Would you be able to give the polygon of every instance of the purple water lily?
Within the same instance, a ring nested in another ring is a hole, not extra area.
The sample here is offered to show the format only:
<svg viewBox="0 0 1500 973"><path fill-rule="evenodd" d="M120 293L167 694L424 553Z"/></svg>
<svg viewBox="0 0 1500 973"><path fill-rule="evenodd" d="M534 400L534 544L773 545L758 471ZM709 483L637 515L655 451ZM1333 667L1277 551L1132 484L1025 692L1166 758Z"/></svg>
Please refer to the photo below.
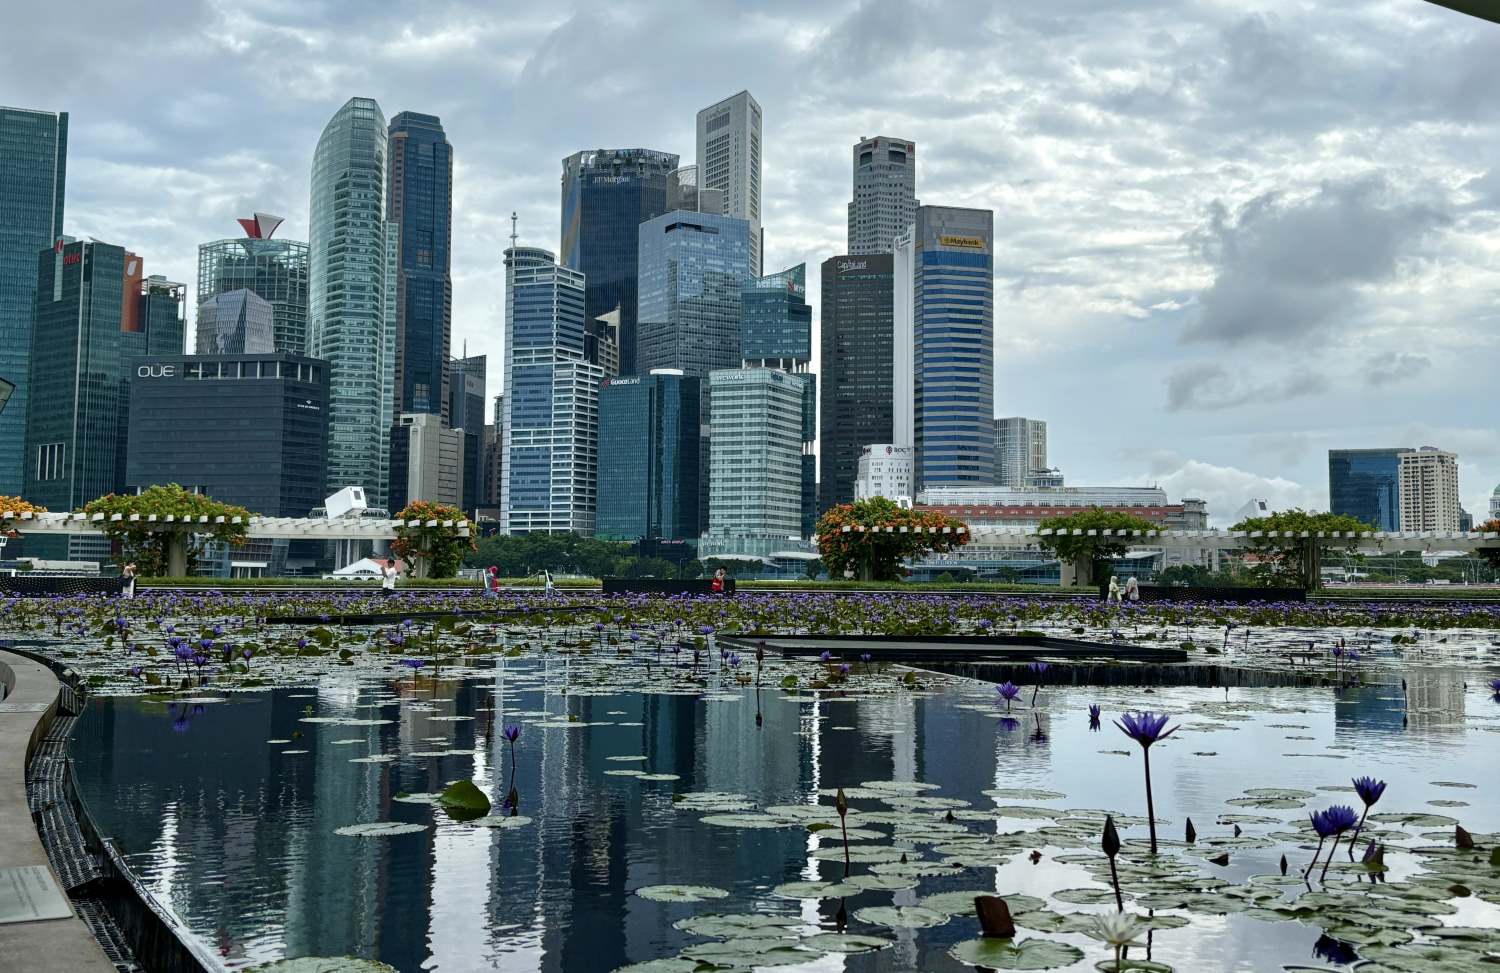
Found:
<svg viewBox="0 0 1500 973"><path fill-rule="evenodd" d="M1314 831L1319 835L1319 843L1312 860L1304 873L1305 880L1317 862L1327 838L1334 837L1334 843L1320 875L1320 880L1326 877L1327 868L1336 850L1341 836L1359 822L1359 817L1351 806L1345 805L1334 805L1321 812L1310 813L1310 821Z"/></svg>
<svg viewBox="0 0 1500 973"><path fill-rule="evenodd" d="M1489 686L1492 692L1497 699L1500 699L1500 678L1494 678L1489 681Z"/></svg>
<svg viewBox="0 0 1500 973"><path fill-rule="evenodd" d="M509 743L510 755L510 769L508 793L506 800L506 813L514 817L518 812L519 797L514 785L516 770L516 745L521 729L518 724L508 724L503 727L502 734Z"/></svg>
<svg viewBox="0 0 1500 973"><path fill-rule="evenodd" d="M1009 713L1012 701L1019 695L1020 688L1008 680L995 688L1000 697L1004 699L1006 704L1006 712Z"/></svg>
<svg viewBox="0 0 1500 973"><path fill-rule="evenodd" d="M833 657L831 651L825 649L819 656L820 661L826 664L827 663L831 662Z"/></svg>
<svg viewBox="0 0 1500 973"><path fill-rule="evenodd" d="M1101 707L1097 704L1090 704L1088 708L1089 720L1089 729L1092 731L1099 731L1101 723Z"/></svg>
<svg viewBox="0 0 1500 973"><path fill-rule="evenodd" d="M1037 696L1043 676L1050 666L1044 661L1033 661L1028 664L1028 669L1035 678L1030 704L1033 709L1036 705Z"/></svg>
<svg viewBox="0 0 1500 973"><path fill-rule="evenodd" d="M1358 839L1370 809L1379 801L1387 786L1386 782L1367 776L1352 779L1352 784L1364 806L1354 833L1350 840L1348 852L1352 861L1354 847Z"/></svg>
<svg viewBox="0 0 1500 973"><path fill-rule="evenodd" d="M1143 754L1151 854L1157 854L1158 847L1149 759L1150 746L1172 735L1179 727L1165 728L1169 718L1167 714L1140 713L1125 713L1115 724L1123 732L1141 745Z"/></svg>

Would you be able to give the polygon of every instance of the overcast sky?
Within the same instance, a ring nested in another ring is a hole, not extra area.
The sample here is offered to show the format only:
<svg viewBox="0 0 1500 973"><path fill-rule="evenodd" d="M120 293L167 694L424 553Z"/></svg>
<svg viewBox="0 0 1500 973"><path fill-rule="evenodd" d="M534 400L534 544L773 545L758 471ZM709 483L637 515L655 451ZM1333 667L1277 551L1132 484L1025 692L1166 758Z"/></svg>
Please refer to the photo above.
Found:
<svg viewBox="0 0 1500 973"><path fill-rule="evenodd" d="M1052 459L1074 484L1162 484L1172 497L1204 496L1219 523L1250 497L1327 509L1327 448L1433 444L1459 452L1464 506L1479 516L1500 476L1496 378L1500 343L1500 27L1415 0L1263 4L1182 0L1058 0L1010 14L991 2L719 3L524 4L282 0L77 0L66 5L9 4L0 55L0 104L71 112L66 231L128 246L144 257L147 271L194 285L197 243L240 234L233 219L260 210L288 217L278 235L306 239L310 156L324 123L350 95L375 97L388 118L403 109L439 114L455 148L454 347L490 355L490 393L499 392L503 327L502 251L516 210L523 243L558 246L560 158L578 149L646 146L692 158L696 110L747 87L764 107L766 270L806 261L816 315L818 263L845 250L851 143L879 133L918 142L918 196L927 203L993 208L996 234L996 413L1047 419Z"/></svg>

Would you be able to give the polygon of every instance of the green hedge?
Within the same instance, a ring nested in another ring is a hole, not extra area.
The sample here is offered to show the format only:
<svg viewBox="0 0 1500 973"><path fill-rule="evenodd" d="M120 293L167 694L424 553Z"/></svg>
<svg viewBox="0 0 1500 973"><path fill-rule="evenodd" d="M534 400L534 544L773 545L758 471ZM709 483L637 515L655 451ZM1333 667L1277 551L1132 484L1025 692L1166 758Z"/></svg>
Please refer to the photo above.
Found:
<svg viewBox="0 0 1500 973"><path fill-rule="evenodd" d="M793 580L739 580L736 587L747 590L763 589L832 590L948 591L983 593L1089 593L1092 589L990 582L954 583L919 582L863 582L851 580ZM138 587L189 587L221 589L278 587L295 588L374 589L379 587L378 580L361 581L324 579L320 577L235 578L231 579L196 577L181 578L144 578L138 580ZM479 581L460 579L418 579L402 578L398 583L399 589L469 587L480 588ZM554 579L556 588L596 590L602 586L600 580L585 578ZM502 587L542 588L542 582L535 577L527 578L501 578Z"/></svg>

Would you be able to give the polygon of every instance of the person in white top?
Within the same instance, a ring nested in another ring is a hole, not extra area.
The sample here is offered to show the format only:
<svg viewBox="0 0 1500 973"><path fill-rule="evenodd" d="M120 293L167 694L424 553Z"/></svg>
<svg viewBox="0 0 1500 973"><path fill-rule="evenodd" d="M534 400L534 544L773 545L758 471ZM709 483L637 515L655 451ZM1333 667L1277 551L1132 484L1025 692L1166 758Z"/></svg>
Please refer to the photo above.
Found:
<svg viewBox="0 0 1500 973"><path fill-rule="evenodd" d="M550 573L550 570L544 569L544 594L549 598L551 597L554 589L553 577Z"/></svg>
<svg viewBox="0 0 1500 973"><path fill-rule="evenodd" d="M384 563L381 570L382 576L382 588L385 594L394 593L400 572L397 560L392 557Z"/></svg>
<svg viewBox="0 0 1500 973"><path fill-rule="evenodd" d="M1133 602L1139 601L1140 597L1139 585L1136 577L1130 576L1127 580L1125 587L1125 596L1126 600Z"/></svg>

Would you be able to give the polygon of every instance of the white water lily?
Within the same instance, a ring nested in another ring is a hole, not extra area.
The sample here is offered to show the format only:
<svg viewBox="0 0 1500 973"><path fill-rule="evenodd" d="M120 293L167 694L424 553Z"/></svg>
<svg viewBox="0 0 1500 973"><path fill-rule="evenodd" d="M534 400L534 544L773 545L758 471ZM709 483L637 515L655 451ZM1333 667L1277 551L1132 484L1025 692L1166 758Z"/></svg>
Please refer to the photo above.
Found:
<svg viewBox="0 0 1500 973"><path fill-rule="evenodd" d="M1134 938L1146 929L1146 925L1134 917L1122 912L1113 912L1094 916L1095 928L1100 938L1117 949L1138 944Z"/></svg>

